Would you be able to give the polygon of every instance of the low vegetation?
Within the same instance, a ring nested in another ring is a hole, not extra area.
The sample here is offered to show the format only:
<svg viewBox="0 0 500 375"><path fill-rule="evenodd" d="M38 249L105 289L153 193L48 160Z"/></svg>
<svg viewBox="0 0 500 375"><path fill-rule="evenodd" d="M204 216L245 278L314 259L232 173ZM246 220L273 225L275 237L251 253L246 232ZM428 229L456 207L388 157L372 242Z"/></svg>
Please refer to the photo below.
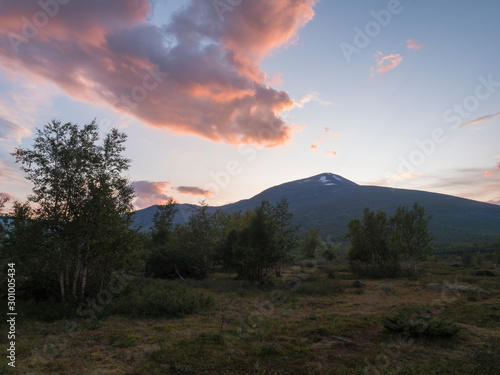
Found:
<svg viewBox="0 0 500 375"><path fill-rule="evenodd" d="M481 277L458 273L452 261L426 262L428 270L421 280L395 279L362 279L363 288L356 287L345 260L334 263L337 279L331 279L322 269L329 264L320 262L315 270L307 273L293 266L284 266L282 278L272 276L272 284L261 286L234 278L235 274L215 273L215 278L204 280L163 280L133 277L108 304L96 302L96 319L90 319L54 301L50 303L32 302L20 305L18 348L18 366L15 371L3 370L10 374L130 374L372 374L441 374L460 373L465 368L469 374L498 374L500 325L500 276L488 278L487 288ZM470 300L474 287L488 290L487 299ZM469 285L467 289L426 288L428 284L445 285Z"/></svg>

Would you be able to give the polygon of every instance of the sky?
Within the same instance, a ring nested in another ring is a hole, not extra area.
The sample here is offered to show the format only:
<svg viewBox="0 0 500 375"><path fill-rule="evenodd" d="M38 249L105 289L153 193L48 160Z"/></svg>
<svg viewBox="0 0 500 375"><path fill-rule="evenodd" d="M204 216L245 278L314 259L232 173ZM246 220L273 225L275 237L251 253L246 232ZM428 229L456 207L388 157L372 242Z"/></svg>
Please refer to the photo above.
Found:
<svg viewBox="0 0 500 375"><path fill-rule="evenodd" d="M31 0L15 1L0 0L0 195L24 201L32 189L11 153L16 147L31 148L36 129L54 119L83 125L96 119L103 134L115 126L128 135L126 156L133 160L128 175L138 195L134 205L138 209L165 202L170 196L182 203L221 205L252 197L268 187L328 171L360 184L432 191L500 205L500 27L498 23L500 3L494 0L390 1L264 0Z"/></svg>

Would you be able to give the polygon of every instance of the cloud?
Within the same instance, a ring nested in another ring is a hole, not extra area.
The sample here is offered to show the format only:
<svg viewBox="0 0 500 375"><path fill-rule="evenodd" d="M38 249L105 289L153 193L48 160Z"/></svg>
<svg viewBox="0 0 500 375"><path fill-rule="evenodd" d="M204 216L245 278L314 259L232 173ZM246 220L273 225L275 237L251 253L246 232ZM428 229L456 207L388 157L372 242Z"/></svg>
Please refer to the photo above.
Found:
<svg viewBox="0 0 500 375"><path fill-rule="evenodd" d="M138 209L149 207L153 205L166 203L171 197L168 193L167 189L171 183L169 182L162 182L140 181L134 181L132 185L138 197L136 199L134 203L135 207Z"/></svg>
<svg viewBox="0 0 500 375"><path fill-rule="evenodd" d="M294 43L298 37L298 31L313 18L316 0L255 0L242 2L221 20L211 1L191 1L172 16L169 23L160 27L148 22L153 8L148 0L88 0L67 2L54 16L48 16L46 25L30 31L24 20L40 25L33 15L44 13L39 4L44 2L3 1L0 17L0 64L14 71L24 70L50 81L75 98L111 107L120 112L129 114L151 126L177 133L197 135L213 141L235 144L252 143L271 147L285 144L291 139L295 126L284 121L280 115L293 107L294 103L287 93L268 86L266 74L260 70L260 62L278 49Z"/></svg>
<svg viewBox="0 0 500 375"><path fill-rule="evenodd" d="M490 177L494 175L494 173L489 171L485 171L484 174L485 177Z"/></svg>
<svg viewBox="0 0 500 375"><path fill-rule="evenodd" d="M323 130L323 134L322 134L317 138L316 143L322 143L332 139L335 139L340 138L344 136L344 134L338 133L334 133L327 127L326 126Z"/></svg>
<svg viewBox="0 0 500 375"><path fill-rule="evenodd" d="M330 151L326 151L326 155L331 156L336 156L337 154L337 152L332 150L328 150Z"/></svg>
<svg viewBox="0 0 500 375"><path fill-rule="evenodd" d="M500 161L497 166L497 169L500 170Z"/></svg>
<svg viewBox="0 0 500 375"><path fill-rule="evenodd" d="M28 181L23 177L21 171L15 167L15 163L10 160L3 160L0 154L0 182L5 179L5 182L14 182L19 183L23 185L29 185Z"/></svg>
<svg viewBox="0 0 500 375"><path fill-rule="evenodd" d="M310 148L311 150L315 150L319 149L319 146L315 144L311 144Z"/></svg>
<svg viewBox="0 0 500 375"><path fill-rule="evenodd" d="M384 75L387 72L397 67L401 63L402 59L401 55L395 53L385 56L379 50L374 56L376 64L376 67L371 67L372 77L377 73Z"/></svg>
<svg viewBox="0 0 500 375"><path fill-rule="evenodd" d="M500 116L500 112L497 113L488 115L480 117L462 124L461 127L464 127L473 125L481 123L492 119Z"/></svg>
<svg viewBox="0 0 500 375"><path fill-rule="evenodd" d="M405 173L401 173L394 175L387 176L377 181L378 184L385 185L392 185L399 182L417 179L421 177L421 175L415 172L403 172Z"/></svg>
<svg viewBox="0 0 500 375"><path fill-rule="evenodd" d="M433 189L431 190L441 193L454 195L485 202L489 202L492 200L500 200L500 173L494 173L486 178L480 178L485 175L484 168L463 168L454 170L442 171L433 175L427 176L426 190Z"/></svg>
<svg viewBox="0 0 500 375"><path fill-rule="evenodd" d="M411 40L407 40L407 49L413 49L418 50L425 45L418 43L417 39L409 39Z"/></svg>
<svg viewBox="0 0 500 375"><path fill-rule="evenodd" d="M37 77L31 74L24 76L17 72L12 73L1 68L2 58L0 54L0 75L6 75L13 81L12 85L6 85L0 98L0 138L4 140L14 139L21 144L21 139L32 135L32 131L39 123L40 118L46 119L52 117L54 113L51 104L56 95L60 96L60 91L52 84L47 82L43 82Z"/></svg>
<svg viewBox="0 0 500 375"><path fill-rule="evenodd" d="M496 199L498 200L491 200L486 203L488 203L498 205L500 205L500 199Z"/></svg>
<svg viewBox="0 0 500 375"><path fill-rule="evenodd" d="M6 140L12 138L19 139L23 137L29 135L31 132L27 129L12 122L0 116L0 140Z"/></svg>
<svg viewBox="0 0 500 375"><path fill-rule="evenodd" d="M198 196L203 196L210 197L213 193L213 192L196 187L186 186L180 186L176 188L177 191L182 194L186 194Z"/></svg>
<svg viewBox="0 0 500 375"><path fill-rule="evenodd" d="M323 106L328 106L332 104L331 102L325 101L320 99L319 95L320 94L316 92L312 92L303 96L296 101L293 102L296 107L303 108L305 104L309 103L310 102L315 102Z"/></svg>

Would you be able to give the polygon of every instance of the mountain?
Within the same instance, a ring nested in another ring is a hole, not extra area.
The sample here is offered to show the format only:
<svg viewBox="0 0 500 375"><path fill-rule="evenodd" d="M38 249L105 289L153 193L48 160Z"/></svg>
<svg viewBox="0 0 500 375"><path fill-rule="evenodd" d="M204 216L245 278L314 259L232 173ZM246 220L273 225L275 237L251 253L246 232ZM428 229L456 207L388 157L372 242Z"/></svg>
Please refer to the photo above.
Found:
<svg viewBox="0 0 500 375"><path fill-rule="evenodd" d="M434 236L436 245L467 243L489 244L494 242L500 234L500 206L470 200L447 195L421 191L372 186L362 186L335 174L324 173L312 177L286 183L269 188L249 199L218 207L210 207L211 211L219 208L228 213L252 209L259 205L264 199L273 204L282 198L286 198L290 204L290 209L294 216L294 222L301 225L301 234L311 228L319 228L322 236L333 241L343 240L347 229L347 223L354 218L361 218L363 209L367 207L373 210L384 210L390 217L399 205L411 207L414 202L425 207L427 213L433 215L429 227ZM156 205L136 212L136 222L142 224L145 229L151 227L153 215L156 211ZM174 221L180 224L186 221L190 214L193 205L181 204Z"/></svg>

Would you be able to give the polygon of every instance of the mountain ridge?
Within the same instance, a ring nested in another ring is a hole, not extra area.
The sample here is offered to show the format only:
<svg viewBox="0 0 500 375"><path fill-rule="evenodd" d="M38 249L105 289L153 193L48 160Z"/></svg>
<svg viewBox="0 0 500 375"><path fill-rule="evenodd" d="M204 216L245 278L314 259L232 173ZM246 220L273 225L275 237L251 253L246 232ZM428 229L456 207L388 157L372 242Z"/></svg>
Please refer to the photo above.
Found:
<svg viewBox="0 0 500 375"><path fill-rule="evenodd" d="M396 208L401 205L411 207L415 202L425 207L427 213L433 215L429 227L435 238L436 244L441 246L453 243L493 243L500 234L500 206L444 194L415 190L363 185L359 185L339 175L331 173L323 173L313 176L280 184L269 188L250 198L220 206L211 206L210 211L220 209L227 213L231 213L255 208L265 199L272 204L285 197L290 205L290 211L294 214L293 223L301 225L301 234L311 228L318 228L323 237L334 241L343 240L347 231L347 223L354 218L360 218L365 207L375 211L380 210L386 211L388 215L392 215ZM136 222L143 225L145 230L151 225L156 206L152 206L136 212ZM181 224L187 220L194 205L178 204L179 211L173 221L177 224Z"/></svg>

